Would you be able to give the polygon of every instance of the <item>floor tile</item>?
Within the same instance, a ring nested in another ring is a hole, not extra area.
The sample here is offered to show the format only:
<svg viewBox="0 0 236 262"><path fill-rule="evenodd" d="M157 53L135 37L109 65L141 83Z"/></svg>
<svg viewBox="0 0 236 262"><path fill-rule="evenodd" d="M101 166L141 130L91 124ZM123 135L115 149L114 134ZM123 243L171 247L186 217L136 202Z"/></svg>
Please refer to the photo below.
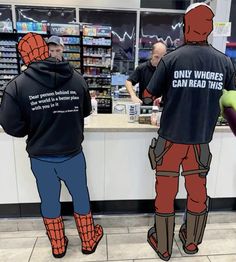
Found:
<svg viewBox="0 0 236 262"><path fill-rule="evenodd" d="M149 225L150 215L145 216L143 215L121 215L119 216L105 216L96 217L95 222L100 224L104 227L106 228L115 227L124 227L143 226L147 226Z"/></svg>
<svg viewBox="0 0 236 262"><path fill-rule="evenodd" d="M211 224L212 223L206 225L206 230L211 230L226 229L236 229L236 223L217 223Z"/></svg>
<svg viewBox="0 0 236 262"><path fill-rule="evenodd" d="M72 217L68 217L68 219L64 219L64 222L65 228L72 229L76 229L76 225L74 219Z"/></svg>
<svg viewBox="0 0 236 262"><path fill-rule="evenodd" d="M77 229L72 229L65 227L65 232L66 236L78 236L78 232Z"/></svg>
<svg viewBox="0 0 236 262"><path fill-rule="evenodd" d="M0 222L0 232L11 232L16 231L18 230L17 223L17 222L14 218L13 220L9 219L10 220L5 219L1 219Z"/></svg>
<svg viewBox="0 0 236 262"><path fill-rule="evenodd" d="M32 238L41 237L45 237L46 234L45 230L42 230L38 231L23 231L7 232L1 232L0 235L0 239L7 238Z"/></svg>
<svg viewBox="0 0 236 262"><path fill-rule="evenodd" d="M147 242L146 237L147 239L147 237L146 233L135 233L133 234L109 235L107 235L108 247L108 256L109 260L116 260L121 259L125 260L130 259L140 259L153 258L157 258L156 254ZM181 255L175 243L174 242L173 251L173 256L181 256Z"/></svg>
<svg viewBox="0 0 236 262"><path fill-rule="evenodd" d="M123 233L127 234L128 232L128 228L126 227L122 227L124 228L120 227L120 228L115 227L113 228L103 228L104 232L104 234L125 234ZM66 235L77 236L78 234L78 233L77 229L71 229L65 228L65 231Z"/></svg>
<svg viewBox="0 0 236 262"><path fill-rule="evenodd" d="M190 258L185 258L187 257L183 258L184 257L179 258L175 258L171 257L170 262L210 262L208 258L206 257L208 256L202 256L198 257L191 257L191 261ZM158 258L156 259L152 259L138 260L134 260L134 262L149 262L164 261Z"/></svg>
<svg viewBox="0 0 236 262"><path fill-rule="evenodd" d="M134 262L134 260L112 260L112 262ZM107 262L108 261L103 261L103 262ZM109 261L111 260L107 260Z"/></svg>
<svg viewBox="0 0 236 262"><path fill-rule="evenodd" d="M34 231L43 230L45 229L42 219L40 220L36 220L34 221L30 220L20 221L16 224L18 224L18 230L21 231Z"/></svg>
<svg viewBox="0 0 236 262"><path fill-rule="evenodd" d="M209 256L210 262L235 262L236 260L236 254L234 255L225 255L213 256Z"/></svg>
<svg viewBox="0 0 236 262"><path fill-rule="evenodd" d="M66 254L64 258L60 259L60 261L76 262L81 261L79 262L92 261L107 261L106 243L106 239L105 235L99 244L96 250L96 252L90 255L83 255L81 251L81 244L78 236L69 236L68 238L69 240L68 249ZM49 241L46 237L40 237L42 238L38 238L34 249L33 252L30 262L44 262L55 261L51 253L51 249Z"/></svg>
<svg viewBox="0 0 236 262"><path fill-rule="evenodd" d="M209 216L208 223L236 223L236 212L209 212Z"/></svg>
<svg viewBox="0 0 236 262"><path fill-rule="evenodd" d="M147 233L150 228L150 226L143 226L141 227L129 227L128 229L129 233Z"/></svg>
<svg viewBox="0 0 236 262"><path fill-rule="evenodd" d="M199 251L196 255L203 255L203 256L207 255L228 254L232 254L236 252L235 248L236 246L236 233L235 229L222 229L224 230L218 229L220 230L206 230L204 236L203 242L199 247ZM185 254L182 248L182 244L179 239L180 238L176 237L177 243L180 248L181 252L183 256L187 256L189 255Z"/></svg>
<svg viewBox="0 0 236 262"><path fill-rule="evenodd" d="M104 229L104 233L107 234L127 234L128 232L128 227L118 227L120 228L116 227L112 227L114 228L102 228Z"/></svg>
<svg viewBox="0 0 236 262"><path fill-rule="evenodd" d="M36 238L14 238L8 239L10 238L6 239L0 239L0 261L9 262L22 261L20 262L28 261L30 257L32 251L36 240Z"/></svg>

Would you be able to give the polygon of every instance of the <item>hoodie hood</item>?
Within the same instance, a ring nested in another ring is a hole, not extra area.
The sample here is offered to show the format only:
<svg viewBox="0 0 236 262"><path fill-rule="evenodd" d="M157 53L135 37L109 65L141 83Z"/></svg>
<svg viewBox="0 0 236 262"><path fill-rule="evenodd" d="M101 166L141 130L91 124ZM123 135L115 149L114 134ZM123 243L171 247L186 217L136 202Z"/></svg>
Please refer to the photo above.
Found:
<svg viewBox="0 0 236 262"><path fill-rule="evenodd" d="M63 85L71 78L73 74L73 70L71 66L70 66L68 62L59 62L55 59L50 58L46 60L34 62L29 65L28 69L24 71L24 74L33 79L37 82L41 83L44 86L51 89L57 89L57 88L62 86Z"/></svg>
<svg viewBox="0 0 236 262"><path fill-rule="evenodd" d="M193 4L188 7L184 16L184 37L185 43L192 42L207 42L207 39L210 33L212 32L213 28L213 20L214 14L211 8L207 4L201 3L196 3L198 4Z"/></svg>

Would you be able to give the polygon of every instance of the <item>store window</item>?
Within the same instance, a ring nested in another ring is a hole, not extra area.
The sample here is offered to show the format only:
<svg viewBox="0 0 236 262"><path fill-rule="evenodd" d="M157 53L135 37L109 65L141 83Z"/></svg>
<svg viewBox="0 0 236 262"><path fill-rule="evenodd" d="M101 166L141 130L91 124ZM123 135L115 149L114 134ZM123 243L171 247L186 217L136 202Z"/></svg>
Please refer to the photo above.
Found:
<svg viewBox="0 0 236 262"><path fill-rule="evenodd" d="M135 49L135 41L136 19L136 12L122 11L97 10L80 9L79 14L80 22L85 23L90 23L96 25L107 25L112 27L112 50L114 57L113 72L119 72L125 74L129 74L134 69Z"/></svg>
<svg viewBox="0 0 236 262"><path fill-rule="evenodd" d="M231 36L227 39L228 41L226 45L226 53L232 60L236 69L236 15L235 17L236 11L236 2L234 1L231 2L230 20L228 20L232 23L231 26Z"/></svg>
<svg viewBox="0 0 236 262"><path fill-rule="evenodd" d="M58 23L64 23L62 24L74 22L76 21L76 13L75 8L65 8L45 7L34 7L16 6L16 18L17 22L37 22Z"/></svg>
<svg viewBox="0 0 236 262"><path fill-rule="evenodd" d="M11 6L5 5L0 5L0 32L4 32L4 33L8 32L12 32L13 31L12 14Z"/></svg>
<svg viewBox="0 0 236 262"><path fill-rule="evenodd" d="M159 1L153 0L141 0L141 8L154 8L171 9L181 9L185 10L188 6L190 4L190 0L157 0Z"/></svg>
<svg viewBox="0 0 236 262"><path fill-rule="evenodd" d="M0 21L12 21L12 13L11 6L1 5L0 6Z"/></svg>
<svg viewBox="0 0 236 262"><path fill-rule="evenodd" d="M161 41L165 42L168 48L168 51L174 50L176 47L180 46L183 42L183 31L182 26L183 14L172 14L148 12L141 12L140 23L140 28L139 51L139 62L143 62L147 60L150 56L152 45L157 42Z"/></svg>

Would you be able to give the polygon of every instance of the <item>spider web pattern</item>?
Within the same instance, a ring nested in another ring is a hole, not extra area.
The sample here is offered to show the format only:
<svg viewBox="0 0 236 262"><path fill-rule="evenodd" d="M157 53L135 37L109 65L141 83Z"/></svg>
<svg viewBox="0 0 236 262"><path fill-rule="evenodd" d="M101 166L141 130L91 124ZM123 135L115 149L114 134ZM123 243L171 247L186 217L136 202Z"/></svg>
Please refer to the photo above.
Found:
<svg viewBox="0 0 236 262"><path fill-rule="evenodd" d="M19 41L18 46L18 51L20 54L25 65L27 66L31 63L35 61L45 60L45 59L49 57L49 51L47 43L45 41L41 35L34 33L28 33Z"/></svg>
<svg viewBox="0 0 236 262"><path fill-rule="evenodd" d="M91 212L87 215L80 215L76 213L74 213L74 215L78 231L82 241L82 249L85 251L92 251L99 241L103 235L103 231L101 226L99 225L94 226L93 219L91 213Z"/></svg>
<svg viewBox="0 0 236 262"><path fill-rule="evenodd" d="M43 218L44 222L47 232L47 234L50 240L54 254L63 254L61 253L65 252L65 247L66 243L65 242L64 225L61 217L53 219Z"/></svg>

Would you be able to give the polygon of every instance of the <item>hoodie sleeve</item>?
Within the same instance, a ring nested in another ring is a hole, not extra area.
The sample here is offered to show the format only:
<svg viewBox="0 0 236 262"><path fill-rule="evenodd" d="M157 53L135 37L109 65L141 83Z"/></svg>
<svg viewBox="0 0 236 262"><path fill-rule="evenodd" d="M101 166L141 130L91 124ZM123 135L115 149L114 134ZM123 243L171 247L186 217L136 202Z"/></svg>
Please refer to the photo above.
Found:
<svg viewBox="0 0 236 262"><path fill-rule="evenodd" d="M11 81L7 86L4 93L0 109L0 123L7 134L17 137L23 137L28 134L27 133L26 123L25 122L22 115L21 110L17 101L17 96L16 83L15 81Z"/></svg>

